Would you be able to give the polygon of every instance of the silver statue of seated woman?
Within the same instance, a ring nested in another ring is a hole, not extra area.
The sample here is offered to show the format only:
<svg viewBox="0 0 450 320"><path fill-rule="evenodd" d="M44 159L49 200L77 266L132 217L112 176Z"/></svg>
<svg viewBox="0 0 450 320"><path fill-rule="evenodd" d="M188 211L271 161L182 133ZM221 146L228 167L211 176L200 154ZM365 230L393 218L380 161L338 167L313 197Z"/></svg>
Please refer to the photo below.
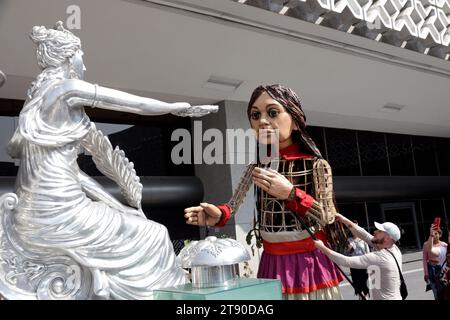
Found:
<svg viewBox="0 0 450 320"><path fill-rule="evenodd" d="M0 294L9 299L151 299L153 289L186 283L184 271L175 265L175 255L166 227L145 218L141 208L142 186L132 164L118 148L113 149L107 137L97 130L86 114L84 107L101 108L152 116L170 113L181 116L200 116L217 111L217 106L192 106L187 103L167 103L103 87L83 81L85 67L79 38L64 28L60 21L53 30L37 25L32 30L30 37L37 46L37 60L42 71L29 89L28 97L20 114L18 126L8 146L9 155L21 161L14 192L0 196ZM126 206L109 194L94 180L81 171L76 160L81 146L89 151L98 169L118 184L130 206Z"/></svg>

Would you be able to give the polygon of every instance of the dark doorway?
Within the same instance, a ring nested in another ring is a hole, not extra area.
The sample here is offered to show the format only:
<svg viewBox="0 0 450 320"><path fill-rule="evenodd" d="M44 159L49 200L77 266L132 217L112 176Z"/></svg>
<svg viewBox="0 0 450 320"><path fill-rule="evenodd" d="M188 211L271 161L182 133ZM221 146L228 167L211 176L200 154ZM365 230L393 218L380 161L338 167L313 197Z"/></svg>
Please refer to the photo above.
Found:
<svg viewBox="0 0 450 320"><path fill-rule="evenodd" d="M387 203L381 204L381 209L383 222L389 221L396 224L401 229L401 238L398 244L404 253L407 252L414 252L421 249L415 206L413 202L404 202L400 203Z"/></svg>

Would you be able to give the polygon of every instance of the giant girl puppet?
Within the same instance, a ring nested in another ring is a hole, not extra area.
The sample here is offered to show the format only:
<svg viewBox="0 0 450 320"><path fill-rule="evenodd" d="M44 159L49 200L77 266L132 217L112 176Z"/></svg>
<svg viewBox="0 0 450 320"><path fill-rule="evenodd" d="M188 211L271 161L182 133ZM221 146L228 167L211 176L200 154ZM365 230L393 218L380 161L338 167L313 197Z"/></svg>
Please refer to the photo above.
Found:
<svg viewBox="0 0 450 320"><path fill-rule="evenodd" d="M175 256L166 227L147 219L141 209L141 185L132 165L119 148L113 149L109 141L90 121L83 107L101 108L145 115L158 115L170 113L182 116L201 116L217 110L215 106L191 106L187 103L167 103L143 97L136 96L83 81L84 67L80 39L64 28L60 21L54 29L37 26L33 28L30 37L37 47L36 56L42 71L29 89L27 99L20 114L18 126L8 146L8 152L13 158L21 160L14 193L3 195L0 199L0 294L9 299L151 299L153 289L186 283L186 279L183 271L175 266ZM94 180L81 171L76 160L81 146L90 152L98 169L117 183L128 202L129 206L124 205L109 194Z"/></svg>
<svg viewBox="0 0 450 320"><path fill-rule="evenodd" d="M297 94L289 88L278 85L256 87L249 101L247 112L251 127L256 131L258 142L264 145L278 143L279 149L278 170L262 168L260 164L252 164L248 166L231 200L226 204L216 206L212 204L203 203L198 206L185 209L185 216L188 224L198 225L223 226L238 209L253 181L256 188L256 205L258 213L257 225L264 249L258 271L258 278L277 279L281 280L284 299L341 299L338 284L343 278L337 268L326 256L316 249L313 241L308 233L307 228L313 231L316 237L330 242L334 247L341 247L347 240L342 232L342 227L333 223L336 212L332 183L331 169L306 131L306 119Z"/></svg>

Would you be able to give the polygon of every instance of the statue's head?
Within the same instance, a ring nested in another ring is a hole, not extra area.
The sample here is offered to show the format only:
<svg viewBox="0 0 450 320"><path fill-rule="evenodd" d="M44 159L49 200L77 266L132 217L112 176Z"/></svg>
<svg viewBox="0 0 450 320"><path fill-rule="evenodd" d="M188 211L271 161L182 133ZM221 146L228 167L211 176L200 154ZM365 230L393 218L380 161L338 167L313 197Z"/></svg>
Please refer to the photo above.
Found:
<svg viewBox="0 0 450 320"><path fill-rule="evenodd" d="M58 21L54 29L48 29L43 26L34 26L30 35L31 40L37 45L36 54L38 63L41 69L62 67L65 64L69 65L78 78L83 78L84 71L85 69L82 58L83 53L81 49L81 44L80 39L71 32L65 29L61 21Z"/></svg>

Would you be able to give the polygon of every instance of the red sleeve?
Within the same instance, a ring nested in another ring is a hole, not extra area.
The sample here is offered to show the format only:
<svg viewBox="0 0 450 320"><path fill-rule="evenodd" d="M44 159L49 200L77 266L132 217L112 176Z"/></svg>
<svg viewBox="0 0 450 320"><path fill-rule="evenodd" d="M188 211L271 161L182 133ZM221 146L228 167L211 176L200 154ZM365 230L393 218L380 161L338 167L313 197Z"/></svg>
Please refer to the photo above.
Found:
<svg viewBox="0 0 450 320"><path fill-rule="evenodd" d="M314 200L314 198L307 194L302 190L298 188L295 188L295 197L290 201L286 200L286 206L292 211L300 215L304 216L307 211L312 207Z"/></svg>
<svg viewBox="0 0 450 320"><path fill-rule="evenodd" d="M223 227L231 217L231 210L229 206L225 204L224 204L216 206L221 210L222 213L221 218L217 224L216 223L215 227Z"/></svg>

